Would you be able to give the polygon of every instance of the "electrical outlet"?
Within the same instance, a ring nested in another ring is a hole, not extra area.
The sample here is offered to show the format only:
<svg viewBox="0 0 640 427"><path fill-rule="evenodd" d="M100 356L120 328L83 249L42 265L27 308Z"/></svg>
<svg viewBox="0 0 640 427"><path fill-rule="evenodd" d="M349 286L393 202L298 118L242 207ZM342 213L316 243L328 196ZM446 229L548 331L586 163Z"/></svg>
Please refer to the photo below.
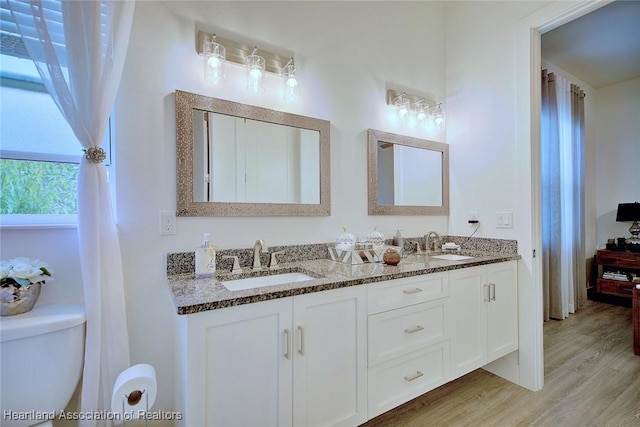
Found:
<svg viewBox="0 0 640 427"><path fill-rule="evenodd" d="M175 212L167 211L160 211L159 220L159 229L160 235L176 235L176 217Z"/></svg>

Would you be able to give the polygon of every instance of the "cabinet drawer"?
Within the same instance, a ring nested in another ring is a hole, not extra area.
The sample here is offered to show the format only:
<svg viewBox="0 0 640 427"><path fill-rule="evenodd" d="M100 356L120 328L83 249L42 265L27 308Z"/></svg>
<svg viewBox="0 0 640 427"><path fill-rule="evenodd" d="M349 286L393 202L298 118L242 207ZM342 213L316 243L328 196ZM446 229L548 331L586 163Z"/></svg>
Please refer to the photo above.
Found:
<svg viewBox="0 0 640 427"><path fill-rule="evenodd" d="M625 252L603 251L597 251L597 260L598 264L616 267L640 268L640 254Z"/></svg>
<svg viewBox="0 0 640 427"><path fill-rule="evenodd" d="M446 318L449 308L449 298L437 300L372 315L368 316L368 363L370 367L427 346L436 342L449 338L448 326L452 322L447 322Z"/></svg>
<svg viewBox="0 0 640 427"><path fill-rule="evenodd" d="M374 283L367 286L368 313L373 314L397 308L421 303L449 296L449 291L448 274L445 272L410 277Z"/></svg>
<svg viewBox="0 0 640 427"><path fill-rule="evenodd" d="M368 404L370 419L414 398L443 384L449 380L449 344L447 340L427 348L409 354L369 369Z"/></svg>
<svg viewBox="0 0 640 427"><path fill-rule="evenodd" d="M597 281L597 292L602 293L613 295L621 296L629 298L632 296L632 292L634 285L632 282L619 281L615 280L611 280L599 278Z"/></svg>

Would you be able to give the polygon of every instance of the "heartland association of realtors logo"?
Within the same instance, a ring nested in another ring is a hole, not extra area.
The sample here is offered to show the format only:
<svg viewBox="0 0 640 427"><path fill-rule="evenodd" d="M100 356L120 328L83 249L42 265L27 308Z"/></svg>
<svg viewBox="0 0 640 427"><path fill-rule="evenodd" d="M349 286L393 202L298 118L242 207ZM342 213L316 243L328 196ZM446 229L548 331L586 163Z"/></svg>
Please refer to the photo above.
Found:
<svg viewBox="0 0 640 427"><path fill-rule="evenodd" d="M79 412L62 410L58 411L21 411L3 410L3 420L22 421L22 420L33 421L38 421L42 422L56 420L96 420L127 421L135 419L146 420L170 421L175 420L182 420L184 415L180 412L162 411L147 411L141 410L134 412L133 410L124 412L96 411Z"/></svg>

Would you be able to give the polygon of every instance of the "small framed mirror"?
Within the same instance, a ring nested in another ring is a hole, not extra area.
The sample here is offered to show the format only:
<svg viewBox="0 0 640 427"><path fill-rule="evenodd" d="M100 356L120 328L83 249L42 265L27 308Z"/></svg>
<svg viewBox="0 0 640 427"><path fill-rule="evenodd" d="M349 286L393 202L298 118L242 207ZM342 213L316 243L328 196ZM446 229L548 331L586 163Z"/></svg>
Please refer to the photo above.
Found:
<svg viewBox="0 0 640 427"><path fill-rule="evenodd" d="M449 215L449 146L443 143L369 129L368 136L368 215Z"/></svg>
<svg viewBox="0 0 640 427"><path fill-rule="evenodd" d="M177 216L313 216L330 215L330 152L329 143L330 123L326 121L176 90L177 158Z"/></svg>

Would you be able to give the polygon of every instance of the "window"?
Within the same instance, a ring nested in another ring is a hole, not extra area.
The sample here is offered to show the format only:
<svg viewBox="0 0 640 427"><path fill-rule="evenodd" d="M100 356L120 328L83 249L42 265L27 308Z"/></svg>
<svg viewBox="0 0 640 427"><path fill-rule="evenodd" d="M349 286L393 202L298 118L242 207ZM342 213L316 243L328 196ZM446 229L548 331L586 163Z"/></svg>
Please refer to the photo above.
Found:
<svg viewBox="0 0 640 427"><path fill-rule="evenodd" d="M0 57L0 114L2 118L0 125L0 213L3 217L3 223L8 223L6 215L20 215L18 223L32 223L39 220L32 215L72 215L77 213L77 174L82 153L81 146L39 78L36 68L31 60L3 54ZM108 156L105 165L110 165L110 133L108 128L102 145Z"/></svg>

